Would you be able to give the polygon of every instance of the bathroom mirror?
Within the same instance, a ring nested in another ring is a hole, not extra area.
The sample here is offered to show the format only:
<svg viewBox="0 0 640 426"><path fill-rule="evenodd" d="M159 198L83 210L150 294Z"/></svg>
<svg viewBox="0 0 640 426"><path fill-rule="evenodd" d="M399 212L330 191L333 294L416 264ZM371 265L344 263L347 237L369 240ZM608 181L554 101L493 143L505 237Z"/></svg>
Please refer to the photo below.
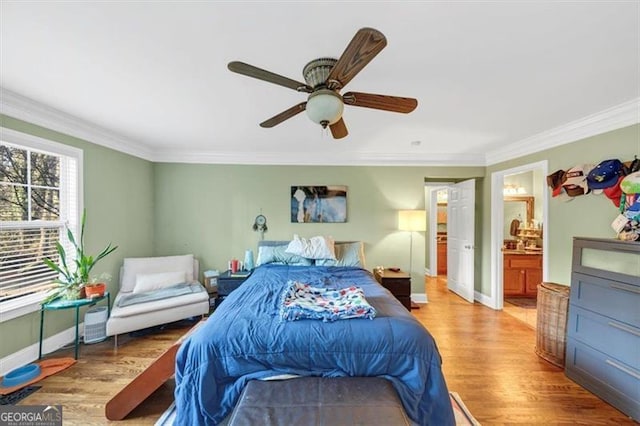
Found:
<svg viewBox="0 0 640 426"><path fill-rule="evenodd" d="M534 196L504 196L504 238L507 239L514 237L511 232L511 224L514 219L520 220L520 228L528 226L533 219L534 205Z"/></svg>

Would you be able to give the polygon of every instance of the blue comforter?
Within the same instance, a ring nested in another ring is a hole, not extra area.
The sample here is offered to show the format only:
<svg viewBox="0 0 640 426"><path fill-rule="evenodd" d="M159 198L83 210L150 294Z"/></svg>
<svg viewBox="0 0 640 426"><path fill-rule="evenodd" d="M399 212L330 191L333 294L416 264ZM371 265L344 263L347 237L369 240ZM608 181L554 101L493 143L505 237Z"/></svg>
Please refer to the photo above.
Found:
<svg viewBox="0 0 640 426"><path fill-rule="evenodd" d="M245 384L252 379L261 379L283 374L330 377L351 376L371 376L384 377L392 382L400 397L408 415L418 425L455 425L447 387L441 369L441 359L434 340L426 330L386 289L377 284L370 273L359 268L337 267L308 267L277 265L267 265L257 268L246 282L227 297L205 324L183 343L177 355L175 400L177 409L176 425L215 425L224 419L233 409ZM363 288L367 301L378 311L375 319L353 319L325 322L314 320L284 321L279 318L280 298L284 287L289 280L301 281L317 287L340 288L356 285Z"/></svg>

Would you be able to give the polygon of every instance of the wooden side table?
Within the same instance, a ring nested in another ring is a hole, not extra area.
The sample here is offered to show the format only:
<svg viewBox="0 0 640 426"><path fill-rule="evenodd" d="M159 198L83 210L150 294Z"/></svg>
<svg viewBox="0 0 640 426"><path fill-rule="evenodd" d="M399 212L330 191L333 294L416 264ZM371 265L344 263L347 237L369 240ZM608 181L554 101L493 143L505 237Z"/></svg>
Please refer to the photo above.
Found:
<svg viewBox="0 0 640 426"><path fill-rule="evenodd" d="M374 276L379 283L386 288L409 310L411 310L411 279L410 275L402 271L397 271L397 272L386 269L382 270L374 269Z"/></svg>
<svg viewBox="0 0 640 426"><path fill-rule="evenodd" d="M38 359L42 359L42 348L44 324L44 314L46 310L61 310L75 308L75 359L78 360L79 348L79 333L78 329L79 323L79 309L83 306L93 306L98 302L107 299L108 317L110 314L110 294L107 290L103 296L86 299L70 300L70 301L58 299L46 304L41 305L40 337L39 344L39 355Z"/></svg>

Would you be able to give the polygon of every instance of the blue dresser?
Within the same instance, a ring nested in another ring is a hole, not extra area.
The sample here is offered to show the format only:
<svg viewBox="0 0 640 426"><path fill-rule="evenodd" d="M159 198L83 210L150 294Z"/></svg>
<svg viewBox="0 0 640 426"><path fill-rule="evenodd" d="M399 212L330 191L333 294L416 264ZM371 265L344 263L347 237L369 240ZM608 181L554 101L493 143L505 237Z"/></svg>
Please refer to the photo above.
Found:
<svg viewBox="0 0 640 426"><path fill-rule="evenodd" d="M605 239L583 238L574 238L571 286L568 317L565 372L567 376L634 419L640 422L640 243Z"/></svg>

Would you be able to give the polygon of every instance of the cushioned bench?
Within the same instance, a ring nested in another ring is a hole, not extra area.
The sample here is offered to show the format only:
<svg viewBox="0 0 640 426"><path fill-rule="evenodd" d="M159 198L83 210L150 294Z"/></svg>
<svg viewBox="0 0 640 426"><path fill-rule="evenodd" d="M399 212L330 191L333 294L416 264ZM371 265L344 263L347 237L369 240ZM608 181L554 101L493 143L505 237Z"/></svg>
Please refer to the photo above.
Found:
<svg viewBox="0 0 640 426"><path fill-rule="evenodd" d="M382 378L366 377L323 378L319 377L303 377L294 379L265 381L251 380L244 389L236 406L229 419L228 426L247 426L251 425L274 426L337 425L341 424L356 425L411 425L397 393L390 382Z"/></svg>

